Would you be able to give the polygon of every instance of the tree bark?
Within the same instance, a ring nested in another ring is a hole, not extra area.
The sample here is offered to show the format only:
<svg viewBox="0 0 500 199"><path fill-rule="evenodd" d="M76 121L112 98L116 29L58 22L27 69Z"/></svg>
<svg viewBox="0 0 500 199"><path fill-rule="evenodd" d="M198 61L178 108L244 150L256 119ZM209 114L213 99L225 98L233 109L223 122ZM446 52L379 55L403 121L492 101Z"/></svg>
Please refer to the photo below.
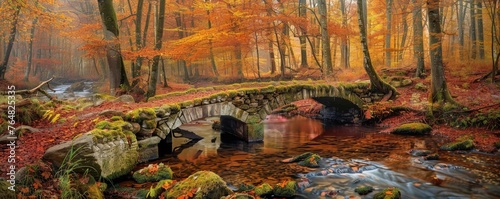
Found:
<svg viewBox="0 0 500 199"><path fill-rule="evenodd" d="M391 65L391 41L392 21L392 0L386 0L386 25L385 44L385 49L386 47L385 54L385 65L388 67L392 66Z"/></svg>
<svg viewBox="0 0 500 199"><path fill-rule="evenodd" d="M3 61L0 65L0 80L1 80L5 79L5 75L7 68L8 63L13 46L17 30L17 27L20 10L20 6L16 7L13 15L13 19L11 23L11 27L9 35L9 38L4 57Z"/></svg>
<svg viewBox="0 0 500 199"><path fill-rule="evenodd" d="M136 17L135 37L136 43L136 51L138 51L142 49L143 45L141 35L142 21L142 17L143 11L142 13L143 8L143 4L144 0L138 0L137 6ZM134 66L132 70L133 83L132 84L133 86L137 85L139 82L138 76L139 78L141 74L142 59L139 55L136 59Z"/></svg>
<svg viewBox="0 0 500 199"><path fill-rule="evenodd" d="M214 74L214 76L218 77L219 75L219 74L216 63L215 58L213 51L213 48L212 41L213 40L209 39L209 51L210 55L209 56L210 62L212 66L212 70ZM211 11L207 10L207 14L208 22L207 20L208 29L210 29L212 28L212 24L210 18L210 12Z"/></svg>
<svg viewBox="0 0 500 199"><path fill-rule="evenodd" d="M307 56L307 42L306 44L307 27L303 26L301 26L299 27L301 32L299 37L301 53L301 63L300 67L306 68L308 67ZM299 17L303 18L305 21L307 18L306 13L307 9L306 0L299 0Z"/></svg>
<svg viewBox="0 0 500 199"><path fill-rule="evenodd" d="M429 26L428 30L429 34L430 55L431 65L431 95L429 99L430 102L433 103L443 104L447 102L457 104L452 98L448 90L445 77L443 64L442 59L442 38L443 34L441 30L440 22L439 9L439 0L428 0L427 13Z"/></svg>
<svg viewBox="0 0 500 199"><path fill-rule="evenodd" d="M424 61L423 31L422 18L422 9L420 0L412 0L413 5L414 3L413 16L413 41L414 45L413 48L414 54L414 58L416 61L417 66L416 67L416 77L420 77L421 78L423 77L425 72Z"/></svg>
<svg viewBox="0 0 500 199"><path fill-rule="evenodd" d="M159 53L158 51L161 50L162 46L163 29L164 25L165 17L165 8L166 4L165 0L160 0L159 3L159 8L155 9L157 10L157 18L155 26L155 50ZM158 55L154 56L152 65L151 70L150 80L147 93L146 96L148 98L154 96L156 93L156 87L158 75L158 67L161 56L160 54L156 54Z"/></svg>
<svg viewBox="0 0 500 199"><path fill-rule="evenodd" d="M331 55L330 44L330 38L328 32L328 21L327 17L326 0L318 0L318 10L320 17L319 24L320 22L321 32L321 42L322 48L323 64L326 68L326 73L327 75L333 72L333 68Z"/></svg>
<svg viewBox="0 0 500 199"><path fill-rule="evenodd" d="M484 29L482 11L483 7L482 6L482 0L478 0L477 3L477 25L478 41L479 53L479 57L482 61L485 57L484 40Z"/></svg>
<svg viewBox="0 0 500 199"><path fill-rule="evenodd" d="M181 39L185 37L184 30L185 29L183 21L183 17L180 12L181 11L177 11L176 13L175 11L175 19L178 30L179 39ZM182 59L181 61L180 59L180 66L183 68L184 72L184 81L188 81L190 78L190 74L189 74L186 61ZM175 1L178 3L180 3L179 0Z"/></svg>
<svg viewBox="0 0 500 199"><path fill-rule="evenodd" d="M476 21L475 5L474 0L470 0L470 39L471 45L470 56L472 60L476 59L477 55L477 50L476 27Z"/></svg>
<svg viewBox="0 0 500 199"><path fill-rule="evenodd" d="M340 50L341 54L341 58L340 63L341 61L341 67L347 68L351 67L349 65L349 46L348 48L349 39L347 35L342 35L341 40ZM347 23L346 4L345 0L340 0L340 7L342 15L342 28L348 28Z"/></svg>
<svg viewBox="0 0 500 199"><path fill-rule="evenodd" d="M36 28L37 20L38 22L38 17L36 17L32 22L32 27L31 27L29 44L28 49L27 63L27 67L24 75L24 79L22 79L26 82L29 82L29 77L31 69L33 53L33 42Z"/></svg>
<svg viewBox="0 0 500 199"><path fill-rule="evenodd" d="M357 0L358 11L358 21L360 32L361 43L364 55L364 67L370 79L371 85L371 90L376 92L380 92L386 94L390 94L389 99L394 99L398 93L395 88L391 86L382 80L374 69L372 65L366 38L367 38L367 28L365 27L364 20L366 13L363 13L363 0Z"/></svg>
<svg viewBox="0 0 500 199"><path fill-rule="evenodd" d="M105 27L104 31L105 39L109 41L107 45L107 58L109 70L110 80L110 90L111 94L116 94L116 89L122 88L126 89L130 86L126 75L119 42L117 42L119 35L119 30L117 22L115 10L114 9L112 0L97 0L98 2L101 19Z"/></svg>

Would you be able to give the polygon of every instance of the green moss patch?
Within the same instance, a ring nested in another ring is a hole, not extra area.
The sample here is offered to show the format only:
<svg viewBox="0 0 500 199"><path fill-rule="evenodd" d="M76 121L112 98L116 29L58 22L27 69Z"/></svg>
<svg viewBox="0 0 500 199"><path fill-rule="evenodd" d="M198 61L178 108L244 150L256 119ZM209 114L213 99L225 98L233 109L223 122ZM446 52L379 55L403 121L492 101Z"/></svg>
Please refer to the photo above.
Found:
<svg viewBox="0 0 500 199"><path fill-rule="evenodd" d="M355 188L355 190L354 191L359 194L362 195L366 195L370 193L374 190L374 188L370 186L363 186Z"/></svg>
<svg viewBox="0 0 500 199"><path fill-rule="evenodd" d="M272 194L273 190L273 188L270 184L266 183L264 183L254 188L254 191L255 195L259 196Z"/></svg>
<svg viewBox="0 0 500 199"><path fill-rule="evenodd" d="M432 129L432 127L427 124L421 123L409 123L401 125L390 132L393 134L408 135L425 135L430 133Z"/></svg>
<svg viewBox="0 0 500 199"><path fill-rule="evenodd" d="M275 185L273 189L274 195L281 197L291 197L295 195L297 191L298 187L297 182L293 181L286 181Z"/></svg>
<svg viewBox="0 0 500 199"><path fill-rule="evenodd" d="M135 181L139 183L150 182L154 182L167 179L172 179L173 173L173 172L170 167L161 163L158 164L149 164L148 166L141 169L133 173L133 177Z"/></svg>
<svg viewBox="0 0 500 199"><path fill-rule="evenodd" d="M210 171L200 171L191 175L184 180L178 183L171 189L166 193L168 199L174 199L179 197L185 195L192 193L195 199L215 198L219 198L233 193L227 186L225 181L221 177L214 173Z"/></svg>
<svg viewBox="0 0 500 199"><path fill-rule="evenodd" d="M312 168L316 168L319 167L319 162L321 161L321 157L315 153L307 152L300 155L287 160L282 161L285 162L298 162L299 165L308 167Z"/></svg>
<svg viewBox="0 0 500 199"><path fill-rule="evenodd" d="M474 148L474 144L472 140L473 139L466 139L464 140L460 140L456 142L446 144L440 147L441 150L453 151L456 150L470 150Z"/></svg>
<svg viewBox="0 0 500 199"><path fill-rule="evenodd" d="M399 189L398 188L390 187L392 188L387 188L379 192L374 195L373 199L401 199L401 193Z"/></svg>
<svg viewBox="0 0 500 199"><path fill-rule="evenodd" d="M129 121L140 123L145 120L155 119L156 117L156 113L154 109L152 108L140 108L136 109L127 113L125 119Z"/></svg>

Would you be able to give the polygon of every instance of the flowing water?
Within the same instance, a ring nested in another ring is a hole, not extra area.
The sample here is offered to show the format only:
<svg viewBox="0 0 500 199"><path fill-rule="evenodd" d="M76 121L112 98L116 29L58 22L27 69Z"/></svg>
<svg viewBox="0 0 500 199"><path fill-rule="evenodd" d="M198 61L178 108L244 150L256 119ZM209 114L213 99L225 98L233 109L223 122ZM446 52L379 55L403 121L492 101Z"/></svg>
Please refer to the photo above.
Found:
<svg viewBox="0 0 500 199"><path fill-rule="evenodd" d="M171 166L175 178L184 178L199 170L210 170L218 174L229 184L236 188L243 183L258 185L265 182L272 184L291 179L301 181L301 195L306 198L342 198L351 196L360 197L353 191L357 186L366 185L374 187L376 191L389 187L397 187L401 189L404 198L500 198L500 160L499 155L485 154L474 152L455 152L439 151L437 147L445 142L443 138L430 136L414 137L376 133L380 130L369 127L355 126L328 126L317 120L301 117L286 119L279 116L272 116L265 123L264 141L260 143L247 143L236 141L229 143L221 142L221 134L211 129L211 122L219 118L206 118L181 127L186 130L192 131L205 138L195 143L183 138L174 138L173 146L175 155L168 155L154 162L163 162ZM305 152L314 152L324 158L320 168L313 169L300 166L295 163L282 163L281 160L298 155ZM439 153L441 159L429 161L418 157L413 157L407 152L412 149L425 149ZM150 186L134 184L136 188ZM366 198L372 198L374 193L370 193Z"/></svg>
<svg viewBox="0 0 500 199"><path fill-rule="evenodd" d="M79 97L88 97L92 95L94 93L91 91L93 82L84 82L85 86L84 90L82 91L69 92L65 92L67 88L68 88L72 85L70 84L61 84L53 87L53 89L51 90L46 89L47 93L51 95L59 97L57 98L60 99L65 99Z"/></svg>

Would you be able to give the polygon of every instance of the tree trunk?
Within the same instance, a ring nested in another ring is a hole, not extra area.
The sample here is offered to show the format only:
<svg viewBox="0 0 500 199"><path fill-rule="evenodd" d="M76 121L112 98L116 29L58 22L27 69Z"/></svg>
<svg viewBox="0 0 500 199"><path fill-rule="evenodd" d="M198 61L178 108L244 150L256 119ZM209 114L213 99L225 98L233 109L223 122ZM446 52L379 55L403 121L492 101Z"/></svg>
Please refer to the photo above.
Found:
<svg viewBox="0 0 500 199"><path fill-rule="evenodd" d="M180 39L184 38L185 34L184 33L184 29L185 29L183 21L183 17L180 12L181 11L177 11L176 13L175 11L175 19L178 30L179 39ZM184 70L184 76L183 80L186 81L187 81L190 79L190 75L188 71L187 64L185 60L180 60L181 66ZM179 0L175 1L179 4Z"/></svg>
<svg viewBox="0 0 500 199"><path fill-rule="evenodd" d="M437 103L442 104L448 102L455 104L457 103L452 99L447 87L442 60L442 38L443 34L441 30L440 22L439 9L439 0L428 0L428 4L427 11L429 30L429 45L433 47L430 48L431 72L431 95L429 99L430 103Z"/></svg>
<svg viewBox="0 0 500 199"><path fill-rule="evenodd" d="M347 35L342 35L341 40L340 50L341 54L341 58L340 63L341 61L341 67L348 68L349 68L349 49L348 47L349 39ZM340 0L340 7L342 15L342 28L348 28L347 24L347 20L346 5L345 0Z"/></svg>
<svg viewBox="0 0 500 199"><path fill-rule="evenodd" d="M392 66L391 65L391 41L392 21L392 0L386 0L386 19L387 17L386 24L385 44L386 51L385 49L385 65L388 67Z"/></svg>
<svg viewBox="0 0 500 199"><path fill-rule="evenodd" d="M299 39L300 43L301 55L301 63L300 67L308 68L307 57L307 47L306 49L307 42L306 44L307 27L301 26L300 27L300 34ZM307 18L306 14L307 12L307 7L306 0L299 0L299 17L303 18L305 21Z"/></svg>
<svg viewBox="0 0 500 199"><path fill-rule="evenodd" d="M142 16L143 4L144 0L138 0L137 6L136 17L135 37L136 43L136 51L137 51L141 50L143 46L142 41L141 35L142 21ZM138 56L136 59L134 66L132 70L133 83L132 84L133 86L137 85L139 82L138 76L139 78L141 74L142 57Z"/></svg>
<svg viewBox="0 0 500 199"><path fill-rule="evenodd" d="M212 41L213 40L209 39L209 51L210 55L209 56L210 62L212 66L212 70L214 74L214 76L218 77L219 76L219 72L218 72L216 63L215 58L213 51L213 48ZM211 29L212 27L211 21L209 17L210 17L210 12L211 11L207 10L207 14L208 22L207 20L208 29Z"/></svg>
<svg viewBox="0 0 500 199"><path fill-rule="evenodd" d="M256 51L256 56L257 62L256 60L257 70L258 79L260 82L261 77L260 66L260 57L259 53L258 38L257 32L254 32L255 45Z"/></svg>
<svg viewBox="0 0 500 199"><path fill-rule="evenodd" d="M365 26L364 21L365 15L368 13L363 13L363 0L357 0L358 11L358 22L360 31L360 35L361 43L364 55L364 67L370 79L371 85L371 90L377 92L385 93L390 95L389 99L394 99L398 93L397 93L396 89L385 82L379 77L377 73L374 69L372 65L366 38L367 38L367 29Z"/></svg>
<svg viewBox="0 0 500 199"><path fill-rule="evenodd" d="M152 9L152 5L150 2L148 5L148 10L146 14L145 26L144 27L143 36L142 41L143 39L142 46L146 46L147 42L147 34L149 27L150 18Z"/></svg>
<svg viewBox="0 0 500 199"><path fill-rule="evenodd" d="M318 9L320 17L319 24L320 22L321 32L321 42L322 48L323 64L326 68L326 73L327 75L333 72L333 68L331 55L330 44L330 38L328 32L328 21L327 17L326 0L319 0L318 3Z"/></svg>
<svg viewBox="0 0 500 199"><path fill-rule="evenodd" d="M458 25L459 47L459 51L460 59L462 59L464 55L463 53L464 49L464 30L463 25L465 17L466 9L468 7L464 6L463 0L458 0L458 13L457 11L458 19Z"/></svg>
<svg viewBox="0 0 500 199"><path fill-rule="evenodd" d="M476 34L476 21L475 5L474 0L470 0L470 39L471 45L470 56L472 60L476 59L477 53L477 48L476 41L477 43Z"/></svg>
<svg viewBox="0 0 500 199"><path fill-rule="evenodd" d="M413 16L413 41L414 45L413 48L414 54L414 58L416 61L417 66L416 67L416 77L420 77L421 78L423 77L425 72L424 61L423 31L422 18L422 12L421 2L418 0L412 0L413 5L414 3Z"/></svg>
<svg viewBox="0 0 500 199"><path fill-rule="evenodd" d="M13 19L11 24L11 28L10 30L8 43L6 48L5 55L3 61L0 65L0 80L1 80L5 79L5 75L7 68L8 63L13 46L17 30L17 27L20 10L20 6L16 7L13 15Z"/></svg>
<svg viewBox="0 0 500 199"><path fill-rule="evenodd" d="M406 12L406 6L404 6L404 7L402 10L403 14L402 16L403 30L403 34L402 36L398 53L398 63L399 63L403 60L404 56L404 53L406 42L407 37L408 33L408 24L407 20L408 12Z"/></svg>
<svg viewBox="0 0 500 199"><path fill-rule="evenodd" d="M128 89L129 85L125 70L120 48L119 42L112 42L114 40L118 40L119 32L116 16L112 0L98 0L99 10L101 17L101 19L105 27L104 34L106 40L111 41L107 45L107 55L108 65L110 73L110 89L111 94L115 94L117 89L121 87L127 89Z"/></svg>
<svg viewBox="0 0 500 199"><path fill-rule="evenodd" d="M157 12L156 13L157 17L156 15L155 34L155 50L159 53L158 51L161 50L162 46L163 29L164 25L165 17L165 8L166 4L165 0L160 0L159 3L159 8L156 8ZM156 93L156 86L158 75L158 68L159 62L161 58L161 55L156 55L153 59L153 63L152 63L150 80L147 93L146 96L148 98L154 96Z"/></svg>
<svg viewBox="0 0 500 199"><path fill-rule="evenodd" d="M479 53L479 57L482 61L485 57L484 42L484 30L483 26L482 5L482 0L478 0L477 3L477 25L478 41Z"/></svg>
<svg viewBox="0 0 500 199"><path fill-rule="evenodd" d="M26 82L29 82L29 76L31 69L33 53L33 41L35 33L37 21L39 21L38 20L37 16L32 22L32 25L30 35L29 45L28 50L27 63L27 67L24 75L24 79L22 79Z"/></svg>

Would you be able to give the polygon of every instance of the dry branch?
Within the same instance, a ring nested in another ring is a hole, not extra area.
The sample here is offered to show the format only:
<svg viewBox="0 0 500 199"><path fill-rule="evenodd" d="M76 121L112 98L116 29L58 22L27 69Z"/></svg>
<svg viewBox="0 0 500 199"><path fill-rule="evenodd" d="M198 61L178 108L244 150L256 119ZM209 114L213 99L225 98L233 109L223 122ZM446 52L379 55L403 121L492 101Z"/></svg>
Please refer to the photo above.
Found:
<svg viewBox="0 0 500 199"><path fill-rule="evenodd" d="M56 98L50 95L45 91L41 89L42 86L47 85L49 89L51 89L48 83L54 79L54 77L53 77L49 79L40 83L39 85L34 88L27 90L21 90L14 92L17 94L33 94L37 92L39 92L46 96L51 100L56 100ZM8 93L6 91L2 91L0 94L5 95Z"/></svg>

